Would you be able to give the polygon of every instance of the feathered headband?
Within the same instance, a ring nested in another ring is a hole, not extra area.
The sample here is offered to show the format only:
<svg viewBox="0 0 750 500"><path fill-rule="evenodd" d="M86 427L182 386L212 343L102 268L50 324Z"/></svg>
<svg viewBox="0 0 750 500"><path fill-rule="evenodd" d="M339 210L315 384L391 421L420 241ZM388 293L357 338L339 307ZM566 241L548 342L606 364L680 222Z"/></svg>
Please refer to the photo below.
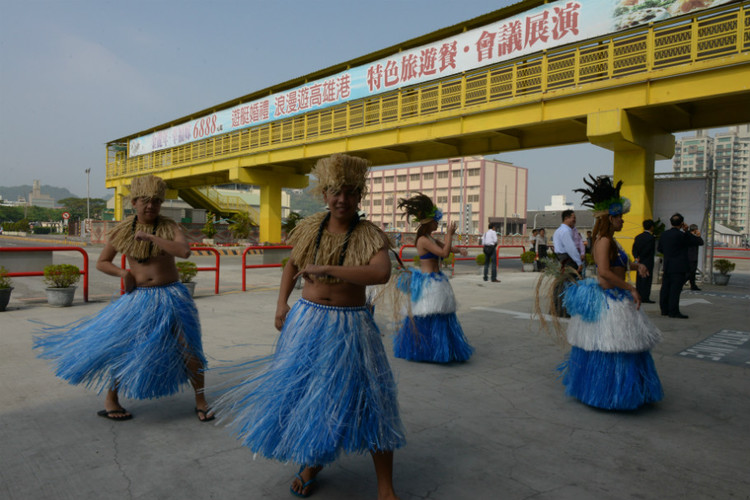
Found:
<svg viewBox="0 0 750 500"><path fill-rule="evenodd" d="M441 210L435 206L430 198L422 193L421 193L406 199L399 199L398 208L406 212L402 216L412 216L415 223L425 224L433 220L438 223L442 218L443 214Z"/></svg>
<svg viewBox="0 0 750 500"><path fill-rule="evenodd" d="M596 178L589 174L591 181L583 179L588 188L575 189L574 192L579 192L583 195L581 204L592 209L596 217L603 215L622 215L630 211L630 200L620 196L621 180L614 186L609 176L600 176Z"/></svg>

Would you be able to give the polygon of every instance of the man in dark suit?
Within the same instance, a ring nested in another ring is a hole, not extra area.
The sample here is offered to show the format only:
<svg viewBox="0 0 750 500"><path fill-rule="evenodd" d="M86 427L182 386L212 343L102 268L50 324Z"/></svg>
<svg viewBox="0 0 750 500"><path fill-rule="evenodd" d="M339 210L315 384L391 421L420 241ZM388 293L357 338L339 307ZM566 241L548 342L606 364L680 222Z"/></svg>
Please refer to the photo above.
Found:
<svg viewBox="0 0 750 500"><path fill-rule="evenodd" d="M661 314L674 318L685 319L689 317L680 313L679 308L679 298L689 270L688 247L698 245L697 239L690 233L682 215L676 213L670 219L671 229L663 233L659 239L658 250L664 256L662 285L660 293L660 304Z"/></svg>
<svg viewBox="0 0 750 500"><path fill-rule="evenodd" d="M632 253L637 262L644 264L648 271L648 276L643 277L638 273L636 277L636 288L642 299L642 303L655 303L650 298L654 260L656 245L656 241L653 234L654 230L654 222L650 218L642 222L644 232L635 237L632 249Z"/></svg>

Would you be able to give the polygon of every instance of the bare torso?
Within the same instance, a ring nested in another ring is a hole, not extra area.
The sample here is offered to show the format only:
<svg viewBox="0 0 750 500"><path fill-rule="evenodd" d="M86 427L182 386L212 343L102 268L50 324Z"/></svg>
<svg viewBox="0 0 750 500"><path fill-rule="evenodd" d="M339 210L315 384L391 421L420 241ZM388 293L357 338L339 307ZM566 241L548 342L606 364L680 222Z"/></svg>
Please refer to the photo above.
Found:
<svg viewBox="0 0 750 500"><path fill-rule="evenodd" d="M179 275L175 263L175 257L163 253L143 263L138 263L135 259L127 258L131 273L135 279L136 286L141 287L148 287L165 285L175 282L179 280Z"/></svg>
<svg viewBox="0 0 750 500"><path fill-rule="evenodd" d="M353 307L365 305L366 299L366 287L345 282L337 283L325 283L313 278L312 282L305 282L302 294L302 298L315 303L332 306Z"/></svg>

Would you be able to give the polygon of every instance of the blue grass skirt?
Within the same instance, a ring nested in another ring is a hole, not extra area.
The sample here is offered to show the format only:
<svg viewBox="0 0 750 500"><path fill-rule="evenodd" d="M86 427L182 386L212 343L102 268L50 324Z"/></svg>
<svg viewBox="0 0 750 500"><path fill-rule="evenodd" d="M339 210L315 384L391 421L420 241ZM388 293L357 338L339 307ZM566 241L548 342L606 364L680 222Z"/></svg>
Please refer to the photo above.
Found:
<svg viewBox="0 0 750 500"><path fill-rule="evenodd" d="M186 367L186 356L196 357L205 369L206 360L203 354L198 313L190 293L182 283L177 282L168 285L138 288L114 300L95 316L84 318L72 324L57 327L45 325L35 338L33 348L41 350L37 357L52 360L57 376L73 384L81 384L99 391L114 388L116 381L119 394L127 398L140 399L156 398L177 393L182 385L190 381L190 375Z"/></svg>
<svg viewBox="0 0 750 500"><path fill-rule="evenodd" d="M394 355L399 358L415 361L446 363L455 361L462 362L470 358L474 350L467 340L455 313L456 303L454 294L448 279L442 272L432 273L424 273L418 270L400 275L399 289L410 295L410 315L406 310L400 327L393 340Z"/></svg>
<svg viewBox="0 0 750 500"><path fill-rule="evenodd" d="M274 355L229 369L242 372L242 381L227 390L213 405L222 420L226 420L243 445L267 458L312 466L329 464L343 453L395 450L405 444L405 434L399 415L396 386L383 347L379 331L367 307L331 307L299 299L288 313Z"/></svg>
<svg viewBox="0 0 750 500"><path fill-rule="evenodd" d="M568 358L558 369L563 373L563 382L567 394L590 406L611 410L633 410L645 404L663 399L663 390L649 350L660 340L661 334L644 313L637 309L630 293L620 289L603 290L595 279L587 279L566 287L563 304L572 316L568 326L567 337L572 348Z"/></svg>

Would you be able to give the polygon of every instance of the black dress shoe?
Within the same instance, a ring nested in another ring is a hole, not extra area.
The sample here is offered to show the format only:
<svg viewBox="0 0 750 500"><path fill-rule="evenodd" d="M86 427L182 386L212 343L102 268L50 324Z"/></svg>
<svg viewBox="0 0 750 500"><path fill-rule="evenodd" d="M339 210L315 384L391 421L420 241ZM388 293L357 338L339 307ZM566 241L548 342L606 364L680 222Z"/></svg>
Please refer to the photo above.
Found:
<svg viewBox="0 0 750 500"><path fill-rule="evenodd" d="M490 281L497 283L498 283L501 281L497 279L493 279Z"/></svg>
<svg viewBox="0 0 750 500"><path fill-rule="evenodd" d="M697 287L691 287L690 291L701 291L701 288Z"/></svg>
<svg viewBox="0 0 750 500"><path fill-rule="evenodd" d="M688 316L683 314L678 314L676 315L669 315L670 318L684 319L688 319Z"/></svg>

